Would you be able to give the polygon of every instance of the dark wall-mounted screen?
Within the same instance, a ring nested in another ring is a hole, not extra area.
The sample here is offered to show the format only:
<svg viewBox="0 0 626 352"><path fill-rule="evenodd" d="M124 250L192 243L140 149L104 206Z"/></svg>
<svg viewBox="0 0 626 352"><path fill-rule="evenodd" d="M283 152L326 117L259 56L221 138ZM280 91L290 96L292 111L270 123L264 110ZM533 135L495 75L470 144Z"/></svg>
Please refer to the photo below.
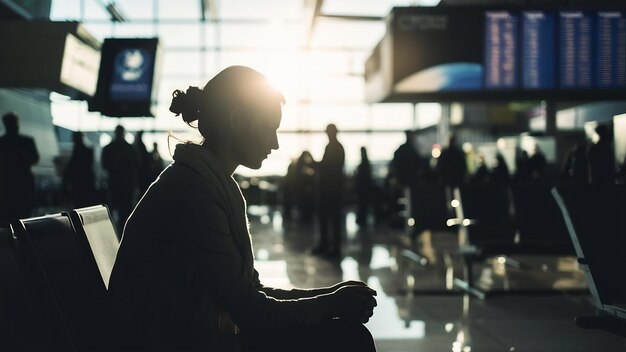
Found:
<svg viewBox="0 0 626 352"><path fill-rule="evenodd" d="M96 95L90 105L90 110L99 111L108 116L125 117L131 117L154 116L152 112L153 102L158 84L158 67L159 60L158 39L154 38L142 39L116 39L105 39L102 49L102 58Z"/></svg>
<svg viewBox="0 0 626 352"><path fill-rule="evenodd" d="M430 7L393 8L389 17L387 37L392 38L393 85L381 101L400 101L460 99L498 98L587 100L602 99L626 99L626 8L570 7L566 8L548 7L543 8L499 7Z"/></svg>

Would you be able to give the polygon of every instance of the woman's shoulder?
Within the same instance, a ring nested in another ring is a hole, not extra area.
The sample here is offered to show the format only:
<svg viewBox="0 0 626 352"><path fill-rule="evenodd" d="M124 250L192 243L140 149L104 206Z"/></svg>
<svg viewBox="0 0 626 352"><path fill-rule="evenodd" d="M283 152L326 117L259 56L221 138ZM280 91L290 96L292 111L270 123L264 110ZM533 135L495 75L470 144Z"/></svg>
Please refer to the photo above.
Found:
<svg viewBox="0 0 626 352"><path fill-rule="evenodd" d="M220 194L219 183L215 180L208 179L197 172L192 168L184 164L174 162L162 172L157 183L158 187L165 191L170 192L176 197L183 195L194 198L199 197L204 197L208 196L212 198L216 198Z"/></svg>

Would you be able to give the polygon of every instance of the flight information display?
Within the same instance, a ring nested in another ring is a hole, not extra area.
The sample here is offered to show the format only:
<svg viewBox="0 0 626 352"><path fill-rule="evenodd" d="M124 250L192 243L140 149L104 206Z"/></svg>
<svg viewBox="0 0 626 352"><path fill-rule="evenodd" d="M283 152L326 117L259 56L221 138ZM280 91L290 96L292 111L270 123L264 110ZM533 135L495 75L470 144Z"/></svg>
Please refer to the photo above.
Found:
<svg viewBox="0 0 626 352"><path fill-rule="evenodd" d="M623 6L605 7L586 6L580 7L539 6L535 7L456 7L442 8L399 7L392 10L389 31L376 53L376 60L370 57L367 77L384 77L374 74L385 68L384 79L379 79L379 97L370 100L396 101L474 99L506 99L513 97L528 99L568 99L573 100L606 99L617 100L626 99L626 1Z"/></svg>
<svg viewBox="0 0 626 352"><path fill-rule="evenodd" d="M559 77L560 87L565 88L592 88L592 14L581 11L561 11L559 14Z"/></svg>
<svg viewBox="0 0 626 352"><path fill-rule="evenodd" d="M518 65L517 60L518 43L517 42L518 18L507 11L488 11L485 15L485 84L487 88L497 89L498 88L517 88Z"/></svg>
<svg viewBox="0 0 626 352"><path fill-rule="evenodd" d="M597 48L596 59L595 86L602 88L620 88L626 86L626 20L623 12L615 11L598 11L596 20L597 26L595 39Z"/></svg>
<svg viewBox="0 0 626 352"><path fill-rule="evenodd" d="M555 72L554 68L555 58L555 35L554 27L555 23L554 14L550 12L540 11L523 11L522 16L522 87L526 89L551 89L555 87Z"/></svg>

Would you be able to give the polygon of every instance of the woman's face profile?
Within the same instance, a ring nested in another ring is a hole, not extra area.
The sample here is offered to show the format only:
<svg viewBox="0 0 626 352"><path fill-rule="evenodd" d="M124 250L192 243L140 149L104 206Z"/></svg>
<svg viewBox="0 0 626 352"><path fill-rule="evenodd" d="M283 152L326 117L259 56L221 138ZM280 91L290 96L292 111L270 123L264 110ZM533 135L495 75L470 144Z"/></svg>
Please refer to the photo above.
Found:
<svg viewBox="0 0 626 352"><path fill-rule="evenodd" d="M282 116L282 108L280 102L277 101L269 103L261 104L256 104L256 106L247 108L243 110L246 117L235 133L235 155L239 164L252 169L257 169L261 167L263 161L267 158L271 151L279 148L279 144L277 138L277 129L279 128Z"/></svg>

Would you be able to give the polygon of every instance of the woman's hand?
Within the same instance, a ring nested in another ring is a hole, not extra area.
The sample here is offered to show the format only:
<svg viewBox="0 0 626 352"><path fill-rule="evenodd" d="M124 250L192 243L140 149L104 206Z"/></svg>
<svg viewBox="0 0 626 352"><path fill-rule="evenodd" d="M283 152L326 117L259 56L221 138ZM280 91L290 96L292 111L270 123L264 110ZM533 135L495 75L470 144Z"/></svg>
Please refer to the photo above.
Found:
<svg viewBox="0 0 626 352"><path fill-rule="evenodd" d="M367 284L361 281L349 280L351 281L344 281L336 284L330 287L329 288L329 293L331 293L343 287L348 286L366 286L367 288Z"/></svg>
<svg viewBox="0 0 626 352"><path fill-rule="evenodd" d="M329 295L331 299L333 312L333 318L336 318L355 321L359 321L365 324L373 314L373 310L377 303L375 297L377 292L363 283L354 281L349 285L350 281L339 284L345 284L334 291Z"/></svg>

